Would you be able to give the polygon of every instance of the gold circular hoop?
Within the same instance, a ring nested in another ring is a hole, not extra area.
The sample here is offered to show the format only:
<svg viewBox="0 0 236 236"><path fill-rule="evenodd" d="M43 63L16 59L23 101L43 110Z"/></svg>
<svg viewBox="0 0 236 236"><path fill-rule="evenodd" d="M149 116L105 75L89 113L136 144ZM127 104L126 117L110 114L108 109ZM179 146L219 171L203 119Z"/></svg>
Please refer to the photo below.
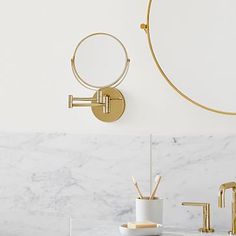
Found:
<svg viewBox="0 0 236 236"><path fill-rule="evenodd" d="M90 35L87 36L80 41L76 47L71 60L71 65L73 73L78 82L85 87L92 90L96 90L108 87L116 87L123 81L127 74L129 68L130 60L126 49L124 45L119 39L112 35L107 33L99 32L98 33L94 33ZM81 77L76 68L75 63L75 57L78 49L85 40L94 36L98 36L96 35L102 35L110 37L115 40L118 44L119 43L124 51L126 59L126 62L123 70L121 74L113 83L103 86L96 86L89 84Z"/></svg>
<svg viewBox="0 0 236 236"><path fill-rule="evenodd" d="M219 114L228 115L236 115L236 112L226 111L224 111L212 108L202 104L192 99L179 89L175 86L175 84L171 81L162 68L162 67L160 64L154 51L150 33L150 19L152 4L153 0L149 0L147 12L147 15L146 24L141 24L141 29L142 29L146 32L148 40L148 42L151 53L152 56L158 69L163 77L172 88L180 95L185 99L191 103L195 105L208 111L214 112Z"/></svg>

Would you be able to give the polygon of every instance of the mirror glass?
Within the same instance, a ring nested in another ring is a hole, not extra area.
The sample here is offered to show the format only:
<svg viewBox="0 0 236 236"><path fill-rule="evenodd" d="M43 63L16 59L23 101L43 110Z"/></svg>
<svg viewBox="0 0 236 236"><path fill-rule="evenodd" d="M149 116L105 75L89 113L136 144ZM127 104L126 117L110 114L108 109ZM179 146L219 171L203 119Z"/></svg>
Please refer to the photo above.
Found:
<svg viewBox="0 0 236 236"><path fill-rule="evenodd" d="M232 111L236 112L236 48L236 0L153 0L151 6L149 27L152 46L155 54L162 68L173 84L181 91L192 99L208 107L225 111Z"/></svg>
<svg viewBox="0 0 236 236"><path fill-rule="evenodd" d="M74 57L75 67L78 74L81 79L90 86L97 88L112 86L119 78L126 69L127 65L127 53L122 43L116 38L114 36L103 33L99 33L88 36L80 42L75 52Z"/></svg>

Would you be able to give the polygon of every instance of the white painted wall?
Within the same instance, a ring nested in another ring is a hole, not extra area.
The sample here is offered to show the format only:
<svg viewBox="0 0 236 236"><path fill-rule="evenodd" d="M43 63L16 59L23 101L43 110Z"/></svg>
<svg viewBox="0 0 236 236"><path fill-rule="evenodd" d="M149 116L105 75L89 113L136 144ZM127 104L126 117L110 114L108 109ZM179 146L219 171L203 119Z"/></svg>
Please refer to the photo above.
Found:
<svg viewBox="0 0 236 236"><path fill-rule="evenodd" d="M24 0L20 1L12 0L5 1L1 0L0 17L1 41L0 48L0 130L7 131L25 131L92 133L146 133L173 134L234 133L236 129L236 117L224 116L210 113L193 106L181 98L173 91L169 87L159 74L156 69L148 48L145 33L139 29L139 24L145 21L147 0L102 0L98 1L64 0L59 1L53 0ZM126 96L127 108L125 114L118 122L109 124L102 123L94 118L88 109L72 110L67 109L67 95L71 94L83 96L91 95L73 77L70 66L70 59L75 46L82 37L97 31L109 32L120 38L127 48L131 59L131 66L127 78L119 87Z"/></svg>

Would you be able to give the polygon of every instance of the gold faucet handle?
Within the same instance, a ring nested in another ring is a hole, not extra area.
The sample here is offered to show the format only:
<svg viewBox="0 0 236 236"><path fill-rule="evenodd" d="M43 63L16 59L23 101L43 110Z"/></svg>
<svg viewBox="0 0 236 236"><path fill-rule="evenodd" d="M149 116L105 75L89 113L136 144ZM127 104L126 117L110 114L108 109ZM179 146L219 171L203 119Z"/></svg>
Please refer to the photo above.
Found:
<svg viewBox="0 0 236 236"><path fill-rule="evenodd" d="M193 202L183 202L182 205L185 206L195 206L202 207L203 209L203 227L199 229L200 232L209 233L213 233L215 229L211 228L210 223L210 205L209 203Z"/></svg>

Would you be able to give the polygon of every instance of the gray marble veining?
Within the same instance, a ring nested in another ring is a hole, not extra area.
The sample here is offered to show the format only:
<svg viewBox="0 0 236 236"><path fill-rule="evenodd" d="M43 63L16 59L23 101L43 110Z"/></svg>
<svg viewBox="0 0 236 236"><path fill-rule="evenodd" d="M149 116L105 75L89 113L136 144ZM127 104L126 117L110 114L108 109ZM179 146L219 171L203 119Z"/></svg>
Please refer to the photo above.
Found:
<svg viewBox="0 0 236 236"><path fill-rule="evenodd" d="M218 137L207 136L187 137L159 137L155 136L153 142L153 175L160 173L163 177L162 183L160 187L159 195L165 199L165 209L164 214L165 224L178 227L191 228L193 229L201 226L202 213L201 209L180 206L180 203L184 201L191 201L210 202L212 206L212 224L218 229L230 229L231 215L230 198L227 199L227 209L218 209L217 204L218 189L221 183L232 181L236 181L236 136Z"/></svg>
<svg viewBox="0 0 236 236"><path fill-rule="evenodd" d="M99 236L118 235L118 225L134 219L135 213L134 207L136 194L131 182L131 174L137 178L143 191L149 193L150 160L149 153L149 136L121 135L81 135L59 134L12 134L0 133L0 236L41 236L69 236L69 217L72 216L72 235L86 236L95 235ZM236 180L236 136L215 137L209 136L183 137L164 137L153 135L152 151L153 155L152 169L153 177L159 172L163 177L159 191L159 196L165 199L164 221L165 225L190 229L196 229L201 226L201 209L193 208L186 208L179 205L183 201L206 201L212 203L212 222L216 229L230 229L230 194L227 195L227 209L217 209L217 194L219 185L224 182Z"/></svg>
<svg viewBox="0 0 236 236"><path fill-rule="evenodd" d="M149 188L149 159L148 136L108 135L77 135L55 134L0 134L0 210L3 222L0 228L0 235L32 235L31 232L35 230L35 235L46 235L48 230L48 235L54 235L53 232L58 228L60 233L55 235L68 235L64 232L69 232L68 223L69 216L81 220L80 233L86 234L88 228L96 222L113 222L113 226L129 220L133 220L135 192L131 182L131 175L137 176L144 190Z"/></svg>

